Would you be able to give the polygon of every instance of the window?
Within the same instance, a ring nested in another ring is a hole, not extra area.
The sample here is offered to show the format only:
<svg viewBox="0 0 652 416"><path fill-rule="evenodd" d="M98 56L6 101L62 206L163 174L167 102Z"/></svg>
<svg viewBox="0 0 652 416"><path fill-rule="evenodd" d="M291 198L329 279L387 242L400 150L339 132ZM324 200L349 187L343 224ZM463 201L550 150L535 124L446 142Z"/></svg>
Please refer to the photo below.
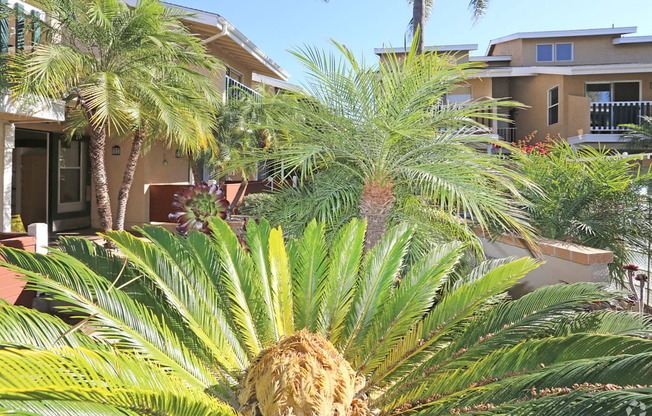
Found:
<svg viewBox="0 0 652 416"><path fill-rule="evenodd" d="M606 82L586 83L585 86L586 97L588 97L592 103L601 102L622 102L641 101L640 89L641 91L641 85L640 81L616 81L614 82Z"/></svg>
<svg viewBox="0 0 652 416"><path fill-rule="evenodd" d="M537 62L566 62L573 61L573 43L559 43L557 44L537 44L536 49L537 56L536 58Z"/></svg>
<svg viewBox="0 0 652 416"><path fill-rule="evenodd" d="M537 45L537 62L552 62L553 60L553 44L539 44L541 45Z"/></svg>
<svg viewBox="0 0 652 416"><path fill-rule="evenodd" d="M573 43L560 43L555 45L556 55L556 61L573 61Z"/></svg>
<svg viewBox="0 0 652 416"><path fill-rule="evenodd" d="M447 94L445 100L447 104L463 103L472 100L472 91L470 85L459 85L454 90Z"/></svg>
<svg viewBox="0 0 652 416"><path fill-rule="evenodd" d="M548 126L553 125L558 123L559 119L559 88L560 87L556 86L549 90L548 91Z"/></svg>
<svg viewBox="0 0 652 416"><path fill-rule="evenodd" d="M240 83L244 82L243 81L243 77L242 73L236 70L229 67L227 67L226 70L226 76L230 77L231 78Z"/></svg>
<svg viewBox="0 0 652 416"><path fill-rule="evenodd" d="M58 208L58 212L68 212L83 210L83 171L84 147L82 142L78 141L73 141L66 143L60 142L59 147Z"/></svg>

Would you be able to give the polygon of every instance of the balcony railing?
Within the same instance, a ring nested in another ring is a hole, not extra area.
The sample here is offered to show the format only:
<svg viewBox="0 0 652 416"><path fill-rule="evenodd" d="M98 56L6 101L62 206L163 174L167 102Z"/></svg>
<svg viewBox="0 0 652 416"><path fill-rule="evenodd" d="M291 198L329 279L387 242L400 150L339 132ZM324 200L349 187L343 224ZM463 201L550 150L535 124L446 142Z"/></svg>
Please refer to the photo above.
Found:
<svg viewBox="0 0 652 416"><path fill-rule="evenodd" d="M230 77L226 76L225 79L225 88L227 101L231 99L238 99L253 98L254 101L258 102L262 100L262 96L258 93L241 83Z"/></svg>
<svg viewBox="0 0 652 416"><path fill-rule="evenodd" d="M515 143L516 141L516 127L498 127L497 129L497 133L500 138L504 141L510 143Z"/></svg>
<svg viewBox="0 0 652 416"><path fill-rule="evenodd" d="M598 133L609 133L622 132L628 129L622 125L627 124L640 124L642 116L652 116L652 101L629 101L627 102L597 102L591 103L590 114L591 132Z"/></svg>

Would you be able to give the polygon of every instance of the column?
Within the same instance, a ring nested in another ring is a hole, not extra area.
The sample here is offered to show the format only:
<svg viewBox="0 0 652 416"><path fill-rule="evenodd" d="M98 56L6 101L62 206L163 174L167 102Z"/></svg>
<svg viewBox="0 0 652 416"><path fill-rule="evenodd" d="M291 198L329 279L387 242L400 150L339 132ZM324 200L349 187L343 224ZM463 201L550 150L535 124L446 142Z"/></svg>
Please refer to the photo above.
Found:
<svg viewBox="0 0 652 416"><path fill-rule="evenodd" d="M2 205L1 228L3 232L11 232L11 214L12 178L13 153L15 146L15 126L11 123L6 123L3 127L3 134L0 141L0 151L2 155L0 171L2 172Z"/></svg>

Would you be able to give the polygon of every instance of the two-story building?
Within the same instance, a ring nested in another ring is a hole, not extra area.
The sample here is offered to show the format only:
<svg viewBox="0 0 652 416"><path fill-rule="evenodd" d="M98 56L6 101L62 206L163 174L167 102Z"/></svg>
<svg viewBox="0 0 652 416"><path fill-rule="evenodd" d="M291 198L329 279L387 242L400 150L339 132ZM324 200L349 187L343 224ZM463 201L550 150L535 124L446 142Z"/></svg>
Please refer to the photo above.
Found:
<svg viewBox="0 0 652 416"><path fill-rule="evenodd" d="M477 76L453 94L455 102L486 97L507 98L526 104L529 108L512 110L505 114L513 123L499 123L493 127L494 132L508 141L520 140L536 131L539 140L547 135L560 136L573 144L584 144L612 147L625 147L620 135L626 130L622 125L640 123L641 115L652 116L652 36L634 36L636 27L516 33L491 41L485 56L474 56L470 53L477 49L477 45L452 45L428 48L439 53L449 53L463 61L479 62L486 67ZM387 49L375 49L381 60Z"/></svg>
<svg viewBox="0 0 652 416"><path fill-rule="evenodd" d="M2 215L0 225L3 232L11 230L11 215L21 215L24 224L47 222L53 231L99 226L91 183L86 141L64 142L62 134L66 120L64 104L55 102L48 108L27 108L11 101L8 90L1 90L0 96L0 174ZM192 16L184 20L191 32L197 35L208 50L223 62L225 69L215 80L215 87L224 93L225 101L235 94L255 94L253 87L268 80L284 85L290 75L223 17L217 14L167 4ZM151 189L163 185L187 185L192 181L188 158L176 151L159 144L152 147L139 161L131 191L126 216L126 228L151 221L152 211L158 211L158 217L166 216L170 206L158 207L156 199L151 197ZM48 18L28 2L17 0L0 0L14 10L9 17L0 19L0 54L31 47L39 42L40 28L37 22ZM114 140L107 143L105 156L111 197L115 212L118 192L129 154L129 143ZM135 4L135 0L127 0L127 4Z"/></svg>

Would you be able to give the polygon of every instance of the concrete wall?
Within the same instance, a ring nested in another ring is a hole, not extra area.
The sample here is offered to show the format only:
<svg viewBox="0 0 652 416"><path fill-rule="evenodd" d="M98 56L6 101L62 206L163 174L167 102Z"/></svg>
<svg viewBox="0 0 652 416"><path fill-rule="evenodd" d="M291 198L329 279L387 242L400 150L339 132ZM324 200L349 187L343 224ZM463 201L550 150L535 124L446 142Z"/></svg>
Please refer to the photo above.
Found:
<svg viewBox="0 0 652 416"><path fill-rule="evenodd" d="M535 270L531 272L509 291L512 296L519 297L543 286L561 283L594 282L608 283L610 278L608 266L613 260L612 252L551 240L543 240L539 242L541 251L540 258L545 263ZM523 240L506 235L494 240L490 240L480 234L485 254L488 258L503 258L512 256L519 257L532 257L532 253L526 249Z"/></svg>

